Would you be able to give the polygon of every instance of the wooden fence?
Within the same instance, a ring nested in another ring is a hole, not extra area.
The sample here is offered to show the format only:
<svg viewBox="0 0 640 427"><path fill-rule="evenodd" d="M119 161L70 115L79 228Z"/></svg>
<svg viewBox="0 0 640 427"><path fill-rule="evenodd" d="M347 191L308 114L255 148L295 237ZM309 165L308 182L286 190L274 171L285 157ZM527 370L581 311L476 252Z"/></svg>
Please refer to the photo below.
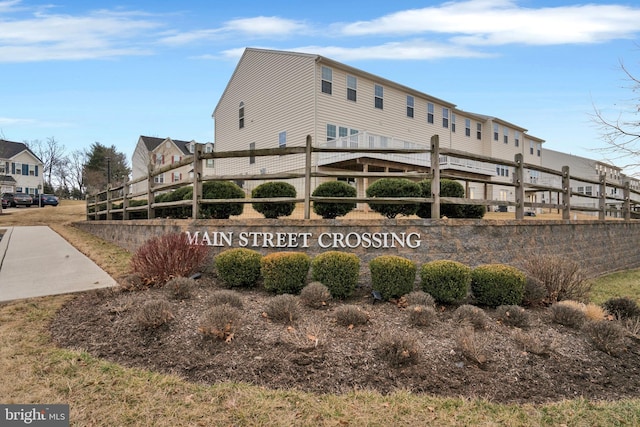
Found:
<svg viewBox="0 0 640 427"><path fill-rule="evenodd" d="M599 220L604 220L608 214L614 214L628 221L639 214L640 193L630 188L628 181L623 185L606 181L606 175L600 175L598 180L571 175L568 165L559 171L532 164L524 163L522 154L516 154L513 161L472 154L456 150L440 148L438 134L431 138L430 147L398 148L314 147L310 136L306 136L306 146L204 153L202 144L196 144L193 155L173 164L154 169L150 164L147 176L130 181L121 186L111 187L87 198L87 220L112 219L116 216L125 220L130 219L132 213L146 211L147 218L155 218L155 210L160 208L190 206L193 218L197 219L202 205L225 203L265 203L288 202L302 203L304 207L304 219L310 219L312 202L403 203L431 203L431 218L440 218L440 204L464 204L483 205L488 207L501 206L515 206L515 219L522 219L529 209L552 209L561 211L563 220L570 220L572 211L597 212ZM350 198L318 197L312 196L312 178L382 178L387 177L417 179L432 179L431 198L374 198L362 197ZM412 154L431 153L430 173L410 172L393 172L319 171L312 166L312 153L401 154ZM207 181L266 181L304 178L304 189L302 197L288 198L202 199L202 184ZM203 176L202 160L297 155L305 154L305 167L302 173L290 172L252 175L240 174L213 175ZM515 171L511 183L479 178L461 177L445 169L441 170L440 161L441 156L510 167ZM440 197L439 178L450 178L458 181L480 183L485 186L485 199ZM579 198L598 200L598 207L572 206L571 180L594 185L599 189L596 196L580 193ZM155 194L176 189L185 186L193 186L193 199L160 203L155 202ZM154 177L187 165L193 167L193 178L165 184L154 183ZM543 185L533 182L525 182L525 170L560 177L561 186ZM488 198L486 188L490 185L513 188L516 201L496 200ZM526 190L556 195L556 203L549 202L543 203L526 201ZM144 191L135 193L131 191L132 185L146 181L148 188ZM608 188L622 190L622 198L607 193ZM131 200L146 200L145 206L133 206Z"/></svg>

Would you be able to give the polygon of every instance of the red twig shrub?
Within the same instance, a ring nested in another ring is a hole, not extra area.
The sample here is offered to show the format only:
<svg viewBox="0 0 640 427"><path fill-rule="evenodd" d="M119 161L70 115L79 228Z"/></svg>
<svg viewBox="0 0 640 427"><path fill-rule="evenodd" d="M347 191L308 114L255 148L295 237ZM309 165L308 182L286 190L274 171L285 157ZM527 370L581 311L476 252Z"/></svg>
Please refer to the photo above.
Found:
<svg viewBox="0 0 640 427"><path fill-rule="evenodd" d="M131 259L131 268L132 272L140 275L149 286L161 286L174 277L186 277L192 274L208 259L209 247L204 245L190 245L186 235L179 233L172 233L150 239L135 252Z"/></svg>

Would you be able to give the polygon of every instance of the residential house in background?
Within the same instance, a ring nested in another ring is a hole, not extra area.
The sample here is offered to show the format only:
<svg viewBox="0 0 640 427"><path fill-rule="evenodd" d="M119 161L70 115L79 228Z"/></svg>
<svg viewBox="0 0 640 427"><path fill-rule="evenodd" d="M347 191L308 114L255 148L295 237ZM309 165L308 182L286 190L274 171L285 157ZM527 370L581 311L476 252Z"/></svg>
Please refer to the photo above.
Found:
<svg viewBox="0 0 640 427"><path fill-rule="evenodd" d="M11 192L21 192L33 195L42 194L44 181L42 176L43 166L42 161L23 143L8 141L0 139L0 193Z"/></svg>
<svg viewBox="0 0 640 427"><path fill-rule="evenodd" d="M168 164L172 164L180 161L186 157L193 154L196 141L186 141L168 138L161 138L145 136L140 136L133 154L132 163L132 180L148 175L149 167L154 168L158 168ZM193 170L192 166L184 166L166 173L156 176L154 179L156 184L170 183L193 178ZM130 191L134 193L146 191L148 186L147 180L136 184ZM206 174L213 169L213 160L209 159L204 161L203 167ZM213 143L207 143L204 147L205 152L212 152L213 148Z"/></svg>
<svg viewBox="0 0 640 427"><path fill-rule="evenodd" d="M214 111L216 151L243 150L298 146L304 146L308 134L314 144L320 146L391 148L430 147L431 135L439 135L441 147L512 161L517 153L522 153L525 163L541 165L543 140L528 133L527 129L498 118L464 111L450 102L319 55L302 53L246 48ZM319 171L414 171L427 172L431 169L429 153L419 155L344 153L314 153L311 166ZM512 180L513 172L510 167L441 156L440 165L445 172L467 179L491 179L497 184L485 186L471 182L467 189L467 197L515 201L513 191L499 183ZM215 174L263 174L283 172L301 172L304 165L304 154L281 157L252 157L241 159L221 159L216 163ZM366 177L349 181L362 197L369 183ZM246 181L245 189L260 184L255 181ZM293 182L300 190L303 183ZM531 192L532 202L537 195ZM324 178L317 178L317 184Z"/></svg>

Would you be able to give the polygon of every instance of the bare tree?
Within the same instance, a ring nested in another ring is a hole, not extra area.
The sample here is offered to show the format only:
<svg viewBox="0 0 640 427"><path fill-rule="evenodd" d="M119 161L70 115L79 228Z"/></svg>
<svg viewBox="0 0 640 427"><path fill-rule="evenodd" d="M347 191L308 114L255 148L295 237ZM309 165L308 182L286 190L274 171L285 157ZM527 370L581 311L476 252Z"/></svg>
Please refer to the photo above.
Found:
<svg viewBox="0 0 640 427"><path fill-rule="evenodd" d="M600 151L611 156L609 160L614 161L617 165L621 161L624 163L620 166L626 169L638 169L640 166L640 102L640 79L632 74L632 73L621 60L620 66L630 84L629 88L633 94L633 98L629 100L629 104L623 106L620 110L615 118L607 117L601 110L594 107L595 112L594 117L595 121L601 130L601 134L607 146Z"/></svg>
<svg viewBox="0 0 640 427"><path fill-rule="evenodd" d="M52 137L48 137L45 143L40 140L34 140L30 142L25 142L26 144L43 163L43 179L52 189L53 187L54 170L66 160L65 155L65 147Z"/></svg>

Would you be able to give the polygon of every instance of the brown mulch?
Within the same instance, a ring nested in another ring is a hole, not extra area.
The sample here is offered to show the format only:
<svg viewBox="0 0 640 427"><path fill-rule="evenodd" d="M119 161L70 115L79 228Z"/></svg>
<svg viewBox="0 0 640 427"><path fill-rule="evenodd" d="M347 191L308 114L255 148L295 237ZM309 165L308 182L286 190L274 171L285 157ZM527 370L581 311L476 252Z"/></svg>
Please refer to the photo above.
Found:
<svg viewBox="0 0 640 427"><path fill-rule="evenodd" d="M529 309L530 325L522 330L501 324L494 310L485 309L491 320L487 327L472 333L478 358L461 349L459 337L471 334L470 329L454 319L454 307L437 307L437 320L429 326L421 327L412 326L408 319L408 309L390 302L374 304L367 289L359 289L357 295L345 301L331 301L320 310L302 306L300 318L290 324L273 322L265 314L267 303L272 296L261 289L237 290L243 301L241 326L227 342L204 337L198 330L202 315L208 307L212 292L220 289L212 277L202 277L191 298L181 301L169 298L174 319L164 326L149 330L139 325L136 318L142 303L153 298L167 298L167 292L162 288L130 293L116 289L92 291L78 295L60 310L50 326L54 341L60 346L85 350L95 356L124 365L179 375L189 381L208 384L227 381L244 382L277 389L296 389L318 393L342 393L357 389L376 390L385 394L399 389L439 396L480 397L503 403L541 403L583 397L594 400L613 400L640 396L640 343L630 335L615 356L595 348L585 332L552 323L548 308ZM388 334L413 340L417 354L415 360L396 366L379 350ZM370 314L368 323L360 326L341 326L336 322L335 309L342 304L355 304ZM545 351L535 351L535 345L524 346L522 336L548 344Z"/></svg>

